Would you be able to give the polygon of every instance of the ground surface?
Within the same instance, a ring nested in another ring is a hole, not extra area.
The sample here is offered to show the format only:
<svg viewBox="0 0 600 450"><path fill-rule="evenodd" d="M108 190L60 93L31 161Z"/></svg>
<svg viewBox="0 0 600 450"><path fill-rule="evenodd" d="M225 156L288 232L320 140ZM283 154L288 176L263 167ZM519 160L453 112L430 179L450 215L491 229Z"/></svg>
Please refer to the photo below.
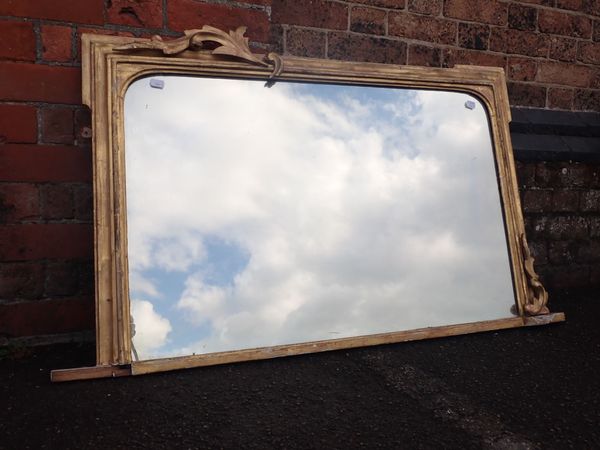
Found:
<svg viewBox="0 0 600 450"><path fill-rule="evenodd" d="M552 309L566 311L568 320L564 324L343 351L136 377L55 384L48 382L50 369L93 365L93 349L88 345L64 345L28 350L3 350L0 357L0 449L167 448L363 448L450 449L492 448L497 449L600 449L600 292L555 294Z"/></svg>

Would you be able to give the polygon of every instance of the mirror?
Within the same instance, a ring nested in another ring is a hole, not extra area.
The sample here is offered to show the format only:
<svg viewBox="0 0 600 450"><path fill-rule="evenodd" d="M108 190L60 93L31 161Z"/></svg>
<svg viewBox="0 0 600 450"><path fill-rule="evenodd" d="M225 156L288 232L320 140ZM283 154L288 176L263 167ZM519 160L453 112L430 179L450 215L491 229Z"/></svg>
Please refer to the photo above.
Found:
<svg viewBox="0 0 600 450"><path fill-rule="evenodd" d="M134 347L142 360L299 343L490 320L510 317L515 301L488 118L484 105L471 95L455 92L307 83L277 83L268 89L262 81L171 76L139 79L128 88L125 98L125 151L131 311L135 325Z"/></svg>
<svg viewBox="0 0 600 450"><path fill-rule="evenodd" d="M563 313L549 313L547 294L535 271L525 235L508 126L510 115L504 72L498 68L463 66L447 69L310 59L251 52L242 27L228 33L206 25L172 40L82 35L82 98L92 111L93 142L96 334L97 361L94 367L52 371L53 381L134 375L169 370L552 323L565 320Z"/></svg>

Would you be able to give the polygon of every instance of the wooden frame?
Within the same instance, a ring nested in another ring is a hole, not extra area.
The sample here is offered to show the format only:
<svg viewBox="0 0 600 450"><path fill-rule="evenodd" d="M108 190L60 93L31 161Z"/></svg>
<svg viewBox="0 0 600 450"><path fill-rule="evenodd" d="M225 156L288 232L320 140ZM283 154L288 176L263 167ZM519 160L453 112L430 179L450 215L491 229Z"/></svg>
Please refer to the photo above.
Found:
<svg viewBox="0 0 600 450"><path fill-rule="evenodd" d="M272 53L265 56L251 54L242 28L228 34L208 26L198 30L187 31L184 37L170 41L92 35L82 35L83 102L92 109L94 164L94 215L96 327L97 367L54 371L51 378L55 381L136 374L337 349L372 345L558 322L565 319L562 313L550 314L547 307L547 294L535 273L526 240L508 126L511 119L504 72L501 68L462 66L446 69L334 61L280 56ZM128 278L124 159L124 96L131 83L144 76L158 73L266 79L268 84L278 80L311 81L328 81L343 84L422 88L465 92L477 97L488 109L508 241L518 317L498 320L291 345L139 362L132 362ZM202 44L209 41L218 46L212 50L202 50Z"/></svg>

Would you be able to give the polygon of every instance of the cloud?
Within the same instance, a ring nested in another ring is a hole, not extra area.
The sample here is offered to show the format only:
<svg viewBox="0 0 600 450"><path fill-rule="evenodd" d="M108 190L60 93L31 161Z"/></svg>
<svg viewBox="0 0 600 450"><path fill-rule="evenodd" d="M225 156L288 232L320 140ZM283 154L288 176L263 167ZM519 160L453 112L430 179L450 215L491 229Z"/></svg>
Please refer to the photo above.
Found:
<svg viewBox="0 0 600 450"><path fill-rule="evenodd" d="M464 108L467 94L279 83L267 90L259 82L166 77L164 90L149 89L147 79L134 83L126 96L126 138L129 256L133 294L159 296L169 303L168 320L178 325L168 346L164 335L155 351L170 355L271 345L507 317L513 295L487 117L479 101L474 111ZM225 243L219 253L207 243L213 241ZM177 294L165 294L166 287L178 283Z"/></svg>
<svg viewBox="0 0 600 450"><path fill-rule="evenodd" d="M134 318L135 324L135 335L133 338L133 342L139 354L147 358L151 357L154 351L166 344L168 336L172 329L170 321L156 312L152 303L148 301L133 299L131 302L131 313Z"/></svg>

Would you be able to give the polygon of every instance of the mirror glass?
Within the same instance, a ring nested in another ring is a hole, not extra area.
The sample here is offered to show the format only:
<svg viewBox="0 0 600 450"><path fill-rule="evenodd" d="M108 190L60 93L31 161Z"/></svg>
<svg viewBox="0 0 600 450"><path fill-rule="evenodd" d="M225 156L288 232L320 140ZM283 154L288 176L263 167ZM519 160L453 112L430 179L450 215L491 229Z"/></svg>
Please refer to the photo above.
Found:
<svg viewBox="0 0 600 450"><path fill-rule="evenodd" d="M162 358L358 336L511 317L515 301L488 118L483 103L464 93L393 88L281 82L268 89L263 81L167 75L141 79L130 85L125 98L125 146L130 298L135 330L133 342L140 359Z"/></svg>

